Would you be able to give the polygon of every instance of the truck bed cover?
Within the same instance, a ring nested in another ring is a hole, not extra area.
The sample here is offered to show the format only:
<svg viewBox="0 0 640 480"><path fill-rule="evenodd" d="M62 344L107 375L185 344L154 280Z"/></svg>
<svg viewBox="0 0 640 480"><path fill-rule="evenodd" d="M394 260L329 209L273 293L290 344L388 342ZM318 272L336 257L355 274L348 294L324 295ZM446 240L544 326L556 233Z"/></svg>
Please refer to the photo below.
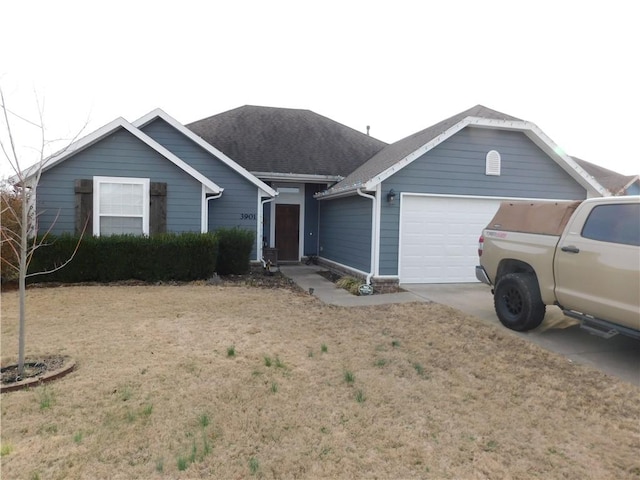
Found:
<svg viewBox="0 0 640 480"><path fill-rule="evenodd" d="M569 219L582 201L550 202L520 202L510 201L503 202L493 218L486 228L493 230L560 236Z"/></svg>

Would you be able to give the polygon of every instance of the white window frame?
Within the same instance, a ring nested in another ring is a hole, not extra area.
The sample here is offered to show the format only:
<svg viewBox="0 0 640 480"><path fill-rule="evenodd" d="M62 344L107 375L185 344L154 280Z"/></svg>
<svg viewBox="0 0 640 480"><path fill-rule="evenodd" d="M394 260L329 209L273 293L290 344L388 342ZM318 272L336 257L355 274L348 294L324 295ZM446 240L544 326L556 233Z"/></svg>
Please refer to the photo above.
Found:
<svg viewBox="0 0 640 480"><path fill-rule="evenodd" d="M113 215L100 215L100 193L101 185L105 183L128 184L143 185L143 210L142 215L131 215L131 217L142 217L142 235L149 235L149 222L150 200L150 178L115 177L93 176L93 232L95 236L100 236L100 221L102 217L107 217Z"/></svg>

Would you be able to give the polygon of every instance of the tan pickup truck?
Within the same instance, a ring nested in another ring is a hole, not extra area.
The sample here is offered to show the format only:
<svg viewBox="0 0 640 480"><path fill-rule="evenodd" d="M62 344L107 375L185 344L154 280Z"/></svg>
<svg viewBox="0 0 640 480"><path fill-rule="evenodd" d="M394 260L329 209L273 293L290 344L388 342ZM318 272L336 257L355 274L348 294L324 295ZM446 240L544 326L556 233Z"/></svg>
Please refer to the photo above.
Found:
<svg viewBox="0 0 640 480"><path fill-rule="evenodd" d="M593 333L607 338L619 333L640 339L640 196L596 198L573 202L504 202L488 226L483 230L478 249L480 265L476 267L476 278L492 287L495 310L502 324L513 330L526 331L538 327L544 318L546 305L558 305L566 315L580 320L582 327Z"/></svg>

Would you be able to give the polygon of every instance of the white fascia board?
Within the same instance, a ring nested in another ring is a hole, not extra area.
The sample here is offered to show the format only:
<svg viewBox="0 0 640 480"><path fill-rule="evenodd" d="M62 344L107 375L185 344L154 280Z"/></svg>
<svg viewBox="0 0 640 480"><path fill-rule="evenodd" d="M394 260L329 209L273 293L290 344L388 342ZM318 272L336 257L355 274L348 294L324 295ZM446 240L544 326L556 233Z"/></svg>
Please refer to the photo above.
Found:
<svg viewBox="0 0 640 480"><path fill-rule="evenodd" d="M611 192L615 195L619 195L621 191L622 192L626 192L626 190L632 186L635 182L640 182L640 176L638 175L637 175L634 177L617 192Z"/></svg>
<svg viewBox="0 0 640 480"><path fill-rule="evenodd" d="M552 159L590 193L602 196L607 196L611 194L572 159L567 155L547 136L535 124L525 121L499 120L476 117L467 117L424 145L403 158L395 164L367 182L364 190L372 190L379 184L426 153L445 141L467 126L482 128L490 128L523 132Z"/></svg>
<svg viewBox="0 0 640 480"><path fill-rule="evenodd" d="M223 189L179 158L133 125L128 122L122 117L118 118L70 145L65 149L53 155L42 162L42 171L46 171L65 160L71 156L87 148L113 133L121 127L170 161L197 180L213 193L222 193ZM41 166L37 164L27 169L24 176L27 178L36 173Z"/></svg>
<svg viewBox="0 0 640 480"><path fill-rule="evenodd" d="M585 188L590 195L594 194L603 197L612 195L612 193L602 185L559 147L538 127L534 124L527 122L531 127L523 132L565 171L581 185Z"/></svg>
<svg viewBox="0 0 640 480"><path fill-rule="evenodd" d="M26 180L37 173L39 169L43 172L51 168L71 156L96 143L127 123L124 118L119 117L91 133L71 144L40 162L24 170L22 177ZM10 178L11 181L18 176Z"/></svg>
<svg viewBox="0 0 640 480"><path fill-rule="evenodd" d="M276 192L274 190L219 150L194 133L161 109L157 108L132 123L138 128L142 128L156 118L160 118L198 145L205 150L219 159L225 164L255 185L269 196L276 197Z"/></svg>
<svg viewBox="0 0 640 480"><path fill-rule="evenodd" d="M210 192L216 194L221 193L225 190L220 187L214 182L189 165L167 149L140 130L134 126L126 122L125 128L132 134L148 145L198 181L207 188Z"/></svg>

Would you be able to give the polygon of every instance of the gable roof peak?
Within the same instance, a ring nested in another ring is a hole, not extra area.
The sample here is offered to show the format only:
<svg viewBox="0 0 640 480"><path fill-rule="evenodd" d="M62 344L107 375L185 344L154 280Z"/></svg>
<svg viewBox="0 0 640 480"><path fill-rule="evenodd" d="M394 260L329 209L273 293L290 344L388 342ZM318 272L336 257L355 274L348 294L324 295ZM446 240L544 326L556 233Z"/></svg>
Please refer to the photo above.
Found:
<svg viewBox="0 0 640 480"><path fill-rule="evenodd" d="M361 188L371 192L377 185L427 152L468 126L484 128L495 128L522 132L528 137L589 192L604 196L609 194L608 190L593 178L588 176L571 158L561 152L557 147L535 124L489 108L479 104L387 146L338 183L324 192L317 194L318 198L350 194Z"/></svg>

